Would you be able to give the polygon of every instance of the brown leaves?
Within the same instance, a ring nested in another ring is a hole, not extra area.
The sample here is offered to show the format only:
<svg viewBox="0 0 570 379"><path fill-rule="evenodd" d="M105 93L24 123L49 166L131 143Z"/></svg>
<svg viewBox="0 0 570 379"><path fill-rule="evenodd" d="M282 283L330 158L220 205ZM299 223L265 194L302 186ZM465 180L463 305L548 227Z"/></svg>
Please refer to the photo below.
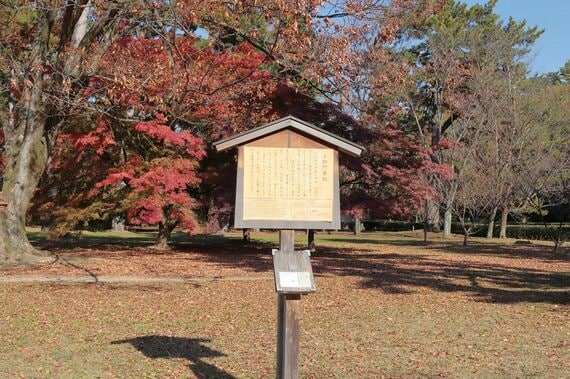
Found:
<svg viewBox="0 0 570 379"><path fill-rule="evenodd" d="M568 305L548 303L548 286L560 285L567 290L568 284L553 279L555 272L562 274L570 270L566 261L536 259L541 249L483 244L466 251L454 240L427 246L417 245L418 235L397 233L368 233L359 239L341 233L317 236L318 252L313 256L318 292L302 299L301 372L302 377L315 377L502 376L505 372L522 377L530 372L539 376L564 376L567 371ZM78 267L71 275L87 268L96 274L157 275L234 275L243 279L232 281L206 281L192 284L114 285L0 285L0 374L7 376L125 376L204 376L268 377L274 375L276 302L272 280L252 280L271 275L270 244L242 245L235 240L202 237L207 243L186 241L173 252L160 254L141 248L98 247L92 250L81 248L60 250L60 254ZM4 274L27 273L54 274L53 265L33 270L5 271ZM476 273L479 287L470 284L469 276ZM257 232L254 237L270 239L276 236ZM508 297L492 297L503 292L512 292ZM532 298L528 291L535 291L538 297Z"/></svg>

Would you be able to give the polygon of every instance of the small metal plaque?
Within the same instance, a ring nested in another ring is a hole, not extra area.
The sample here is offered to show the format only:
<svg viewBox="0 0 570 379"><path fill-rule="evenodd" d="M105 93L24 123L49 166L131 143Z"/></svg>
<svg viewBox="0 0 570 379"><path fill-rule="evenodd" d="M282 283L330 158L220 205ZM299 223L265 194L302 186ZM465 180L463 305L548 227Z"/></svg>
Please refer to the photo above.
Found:
<svg viewBox="0 0 570 379"><path fill-rule="evenodd" d="M276 293L294 294L298 293L303 294L317 291L316 290L310 259L310 250L298 251L280 251L276 249L272 250L274 267Z"/></svg>

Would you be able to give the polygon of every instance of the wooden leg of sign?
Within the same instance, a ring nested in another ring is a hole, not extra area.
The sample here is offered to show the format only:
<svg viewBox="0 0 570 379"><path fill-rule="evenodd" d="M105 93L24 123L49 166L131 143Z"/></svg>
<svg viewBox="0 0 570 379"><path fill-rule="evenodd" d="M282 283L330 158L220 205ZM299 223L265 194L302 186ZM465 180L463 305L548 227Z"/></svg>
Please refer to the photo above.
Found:
<svg viewBox="0 0 570 379"><path fill-rule="evenodd" d="M291 379L298 378L299 357L300 345L300 328L301 310L300 306L301 294L278 294L277 352L277 369L276 378L281 379ZM294 251L294 230L280 230L280 251Z"/></svg>
<svg viewBox="0 0 570 379"><path fill-rule="evenodd" d="M287 294L289 295L278 294L278 324L277 371L276 378L281 379L294 379L299 377L299 373L298 369L299 365L300 339L300 319L301 311L300 306L301 298L301 294Z"/></svg>
<svg viewBox="0 0 570 379"><path fill-rule="evenodd" d="M309 229L307 235L308 233L308 249L312 252L316 251L315 250L315 230L313 229Z"/></svg>

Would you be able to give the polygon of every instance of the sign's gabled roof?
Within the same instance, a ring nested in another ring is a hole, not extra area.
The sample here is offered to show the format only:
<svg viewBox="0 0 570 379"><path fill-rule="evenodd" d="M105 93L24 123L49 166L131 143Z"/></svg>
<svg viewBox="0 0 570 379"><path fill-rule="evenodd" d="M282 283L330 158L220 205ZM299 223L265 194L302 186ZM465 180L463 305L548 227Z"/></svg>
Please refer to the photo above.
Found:
<svg viewBox="0 0 570 379"><path fill-rule="evenodd" d="M364 148L360 145L338 136L309 123L292 116L288 116L283 118L236 135L217 141L213 145L219 152L233 147L242 145L254 140L277 132L286 129L291 129L299 131L313 137L319 141L336 147L338 150L353 156L360 156Z"/></svg>

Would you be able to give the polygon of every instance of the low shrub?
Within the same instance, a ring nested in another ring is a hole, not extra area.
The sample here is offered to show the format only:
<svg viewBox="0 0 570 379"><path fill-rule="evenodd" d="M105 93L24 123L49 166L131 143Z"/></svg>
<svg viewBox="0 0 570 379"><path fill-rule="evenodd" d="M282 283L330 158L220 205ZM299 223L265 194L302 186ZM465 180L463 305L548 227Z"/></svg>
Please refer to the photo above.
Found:
<svg viewBox="0 0 570 379"><path fill-rule="evenodd" d="M507 238L533 240L544 240L546 241L551 240L551 233L557 233L558 225L556 224L550 224L548 229L543 225L533 224L535 225L507 225ZM476 225L472 231L472 236L481 237L485 237L487 233L487 225L479 224L481 225ZM570 226L563 226L561 229L562 239L567 239L570 235ZM453 223L452 226L452 233L457 234L464 234L461 225ZM500 226L495 225L494 230L494 236L498 238L500 231Z"/></svg>
<svg viewBox="0 0 570 379"><path fill-rule="evenodd" d="M551 240L551 233L557 233L558 224L549 224L548 230L544 225L536 224L515 225L508 225L507 230L507 237L515 239L538 240L543 240L547 241ZM363 227L363 231L400 231L423 230L423 224L406 221L383 220L367 220L362 222ZM487 233L487 225L483 224L476 224L472 230L472 236L481 237L485 237ZM570 225L564 225L561 229L562 239L570 239ZM341 230L354 230L354 221L345 221L341 223ZM463 235L463 230L459 223L452 223L452 233ZM494 232L495 237L499 237L500 225L495 225Z"/></svg>

